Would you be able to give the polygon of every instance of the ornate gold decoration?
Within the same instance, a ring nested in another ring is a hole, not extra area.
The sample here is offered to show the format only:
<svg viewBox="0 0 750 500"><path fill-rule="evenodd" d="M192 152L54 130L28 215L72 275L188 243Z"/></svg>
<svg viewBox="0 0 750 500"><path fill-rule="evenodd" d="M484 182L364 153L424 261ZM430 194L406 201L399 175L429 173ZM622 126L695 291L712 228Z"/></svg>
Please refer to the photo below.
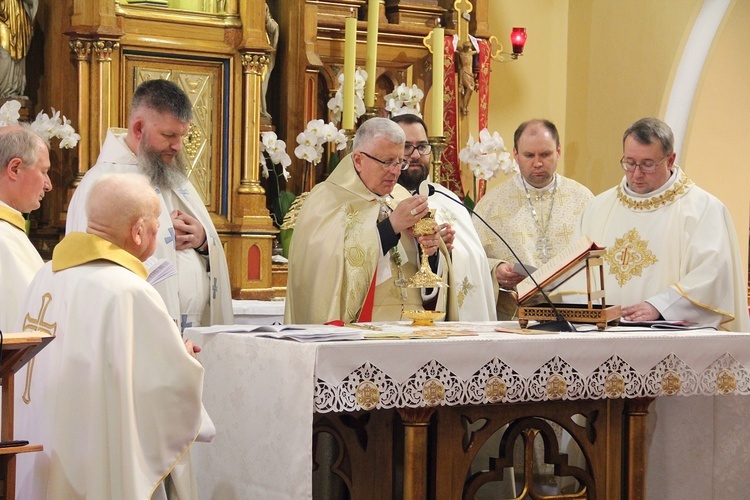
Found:
<svg viewBox="0 0 750 500"><path fill-rule="evenodd" d="M44 317L52 300L52 295L50 292L43 294L39 312L37 318L32 317L27 313L24 319L22 331L33 331L37 330L54 336L56 332L57 323L48 323L44 321ZM31 400L30 392L32 375L34 366L35 358L32 358L28 365L25 386L22 396L22 400L25 404L29 404Z"/></svg>
<svg viewBox="0 0 750 500"><path fill-rule="evenodd" d="M111 57L112 53L115 49L119 47L119 42L111 40L97 40L91 43L91 48L95 54L98 61L111 61Z"/></svg>
<svg viewBox="0 0 750 500"><path fill-rule="evenodd" d="M670 370L664 374L661 384L663 393L670 396L677 394L680 390L681 386L681 380L679 374L671 370Z"/></svg>
<svg viewBox="0 0 750 500"><path fill-rule="evenodd" d="M717 383L717 389L720 394L725 395L732 394L736 390L737 386L737 381L735 376L733 372L727 369L722 369L717 376L716 385Z"/></svg>
<svg viewBox="0 0 750 500"><path fill-rule="evenodd" d="M361 408L368 411L374 409L379 401L380 397L380 392L378 386L374 383L370 381L365 381L359 384L355 392L356 399Z"/></svg>
<svg viewBox="0 0 750 500"><path fill-rule="evenodd" d="M81 61L88 60L92 50L92 40L77 39L69 42L70 50L76 60Z"/></svg>
<svg viewBox="0 0 750 500"><path fill-rule="evenodd" d="M293 229L302 206L309 192L304 192L297 196L292 203L284 218L280 229ZM350 213L347 213L346 218L347 230L350 228L352 224L356 224L361 222L358 211L354 211Z"/></svg>
<svg viewBox="0 0 750 500"><path fill-rule="evenodd" d="M614 243L608 249L604 257L609 265L609 273L616 276L618 284L622 287L632 278L638 276L642 276L643 270L658 261L654 255L648 248L648 242L642 239L635 228L627 232L623 238L617 238Z"/></svg>
<svg viewBox="0 0 750 500"><path fill-rule="evenodd" d="M620 373L616 372L611 372L606 378L604 385L604 390L607 397L612 399L621 397L625 390L625 382L623 377Z"/></svg>
<svg viewBox="0 0 750 500"><path fill-rule="evenodd" d="M457 294L457 300L459 309L462 307L467 294L473 289L475 288L475 285L468 281L468 277L465 276L459 287Z"/></svg>
<svg viewBox="0 0 750 500"><path fill-rule="evenodd" d="M434 378L430 378L424 383L422 391L423 399L427 405L431 407L436 406L443 402L445 397L445 390L444 386L440 380Z"/></svg>
<svg viewBox="0 0 750 500"><path fill-rule="evenodd" d="M422 252L420 269L409 280L408 287L413 288L435 288L445 286L441 277L432 272L424 246L420 244ZM430 210L428 215L423 218L416 223L413 228L413 234L416 236L423 236L435 234L437 226L434 216L434 210Z"/></svg>
<svg viewBox="0 0 750 500"><path fill-rule="evenodd" d="M624 206L632 210L639 211L649 211L654 210L662 206L666 206L672 203L678 198L687 192L687 191L694 183L684 175L680 180L662 194L645 199L634 198L624 193L621 186L617 186L617 197L619 202Z"/></svg>
<svg viewBox="0 0 750 500"><path fill-rule="evenodd" d="M189 126L188 132L183 140L186 154L191 163L195 160L200 146L203 140L202 134L199 128L192 122L191 122Z"/></svg>
<svg viewBox="0 0 750 500"><path fill-rule="evenodd" d="M444 315L444 312L427 310L405 310L401 312L403 317L413 320L411 326L434 326L434 320L438 319Z"/></svg>
<svg viewBox="0 0 750 500"><path fill-rule="evenodd" d="M500 403L507 393L507 385L501 377L493 376L488 379L485 385L485 395L488 401L492 403Z"/></svg>
<svg viewBox="0 0 750 500"><path fill-rule="evenodd" d="M567 392L567 382L565 378L560 374L555 373L551 375L547 380L546 385L546 393L550 400L557 400L561 399Z"/></svg>
<svg viewBox="0 0 750 500"><path fill-rule="evenodd" d="M243 68L243 72L257 75L263 78L269 61L267 54L253 53L241 53L241 60Z"/></svg>

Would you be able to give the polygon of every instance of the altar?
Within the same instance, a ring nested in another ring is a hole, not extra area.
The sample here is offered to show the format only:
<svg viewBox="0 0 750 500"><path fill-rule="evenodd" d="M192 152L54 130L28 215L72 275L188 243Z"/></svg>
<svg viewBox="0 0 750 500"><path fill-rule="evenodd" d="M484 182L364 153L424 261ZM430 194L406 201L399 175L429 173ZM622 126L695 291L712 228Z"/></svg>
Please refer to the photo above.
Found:
<svg viewBox="0 0 750 500"><path fill-rule="evenodd" d="M540 404L563 409L568 405L583 405L571 410L598 416L579 429L562 421L575 437L600 436L606 452L584 449L593 469L591 478L579 478L589 489L589 498L727 498L747 489L745 452L733 444L743 438L719 431L729 425L742 428L750 403L740 396L750 393L750 334L704 331L615 331L525 335L493 331L495 324L445 323L446 327L468 333L464 336L399 340L374 340L304 343L263 338L247 333L203 334L201 328L186 330L186 336L204 348L199 357L205 368L204 403L218 430L212 444L196 443L193 454L202 498L312 498L313 428L340 415L350 415L348 426L372 456L387 458L370 462L370 477L355 476L351 483L372 481L368 488L373 498L399 497L388 483L376 494L376 479L397 474L401 461L406 462L404 488L418 497L457 498L447 492L472 488L463 469L449 477L435 469L456 470L470 446L451 451L448 441L452 421L463 415L471 424L490 411L512 413ZM395 410L406 424L404 452L369 433L368 426L382 426L382 416ZM656 397L656 427L646 432L645 412ZM427 416L420 423L426 433L408 427L421 412ZM559 462L565 471L567 456ZM355 463L356 452L347 457ZM434 410L439 418L429 420ZM428 434L437 425L442 430Z"/></svg>

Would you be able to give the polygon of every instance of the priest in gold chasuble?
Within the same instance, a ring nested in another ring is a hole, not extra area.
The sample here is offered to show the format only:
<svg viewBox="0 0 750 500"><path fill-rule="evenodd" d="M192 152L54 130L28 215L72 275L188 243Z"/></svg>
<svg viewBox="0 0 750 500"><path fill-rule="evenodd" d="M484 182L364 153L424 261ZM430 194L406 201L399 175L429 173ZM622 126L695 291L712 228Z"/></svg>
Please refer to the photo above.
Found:
<svg viewBox="0 0 750 500"><path fill-rule="evenodd" d="M399 320L403 309L423 309L420 289L405 286L419 267L418 243L423 243L427 255L434 256L440 245L440 236L436 234L415 238L411 232L413 225L428 213L428 205L426 196L413 196L396 182L404 165L404 133L398 125L385 118L372 118L360 126L354 139L353 152L342 160L326 181L319 184L309 193L296 221L290 249L285 318L285 323L316 324L337 320L345 322Z"/></svg>
<svg viewBox="0 0 750 500"><path fill-rule="evenodd" d="M694 184L675 163L673 132L666 123L654 118L645 118L633 124L624 134L621 164L626 173L619 185L595 197L587 206L582 216L579 233L587 235L599 245L608 247L605 257L605 287L607 304L623 305L623 318L631 321L664 320L686 320L731 331L750 331L746 290L746 278L743 274L738 242L729 212L720 200Z"/></svg>

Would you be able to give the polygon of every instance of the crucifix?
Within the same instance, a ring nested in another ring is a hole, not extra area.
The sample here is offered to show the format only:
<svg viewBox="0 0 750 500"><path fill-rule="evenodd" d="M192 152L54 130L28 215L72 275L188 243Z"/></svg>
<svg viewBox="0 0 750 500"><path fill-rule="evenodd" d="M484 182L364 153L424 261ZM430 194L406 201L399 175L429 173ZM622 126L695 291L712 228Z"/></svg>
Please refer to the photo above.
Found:
<svg viewBox="0 0 750 500"><path fill-rule="evenodd" d="M549 260L551 256L550 252L551 248L551 243L546 235L541 235L537 241L536 249L539 253L541 260L545 263Z"/></svg>

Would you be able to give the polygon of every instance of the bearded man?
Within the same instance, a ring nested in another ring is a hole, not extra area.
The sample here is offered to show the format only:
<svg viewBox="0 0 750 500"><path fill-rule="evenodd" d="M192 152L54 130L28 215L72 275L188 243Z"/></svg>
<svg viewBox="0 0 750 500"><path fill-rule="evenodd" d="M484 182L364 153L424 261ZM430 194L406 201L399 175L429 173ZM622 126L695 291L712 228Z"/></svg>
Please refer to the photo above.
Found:
<svg viewBox="0 0 750 500"><path fill-rule="evenodd" d="M181 154L183 139L187 133L192 115L192 105L187 95L173 83L161 78L144 82L136 89L132 99L127 130L109 129L96 164L84 175L72 198L68 209L66 232L85 232L87 226L86 205L90 190L98 178L107 173L135 172L146 175L159 196L162 209L157 249L154 256L174 264L178 273L154 285L166 303L170 314L180 327L220 324L233 324L230 286L226 258L217 232L201 198L186 175L186 161Z"/></svg>

